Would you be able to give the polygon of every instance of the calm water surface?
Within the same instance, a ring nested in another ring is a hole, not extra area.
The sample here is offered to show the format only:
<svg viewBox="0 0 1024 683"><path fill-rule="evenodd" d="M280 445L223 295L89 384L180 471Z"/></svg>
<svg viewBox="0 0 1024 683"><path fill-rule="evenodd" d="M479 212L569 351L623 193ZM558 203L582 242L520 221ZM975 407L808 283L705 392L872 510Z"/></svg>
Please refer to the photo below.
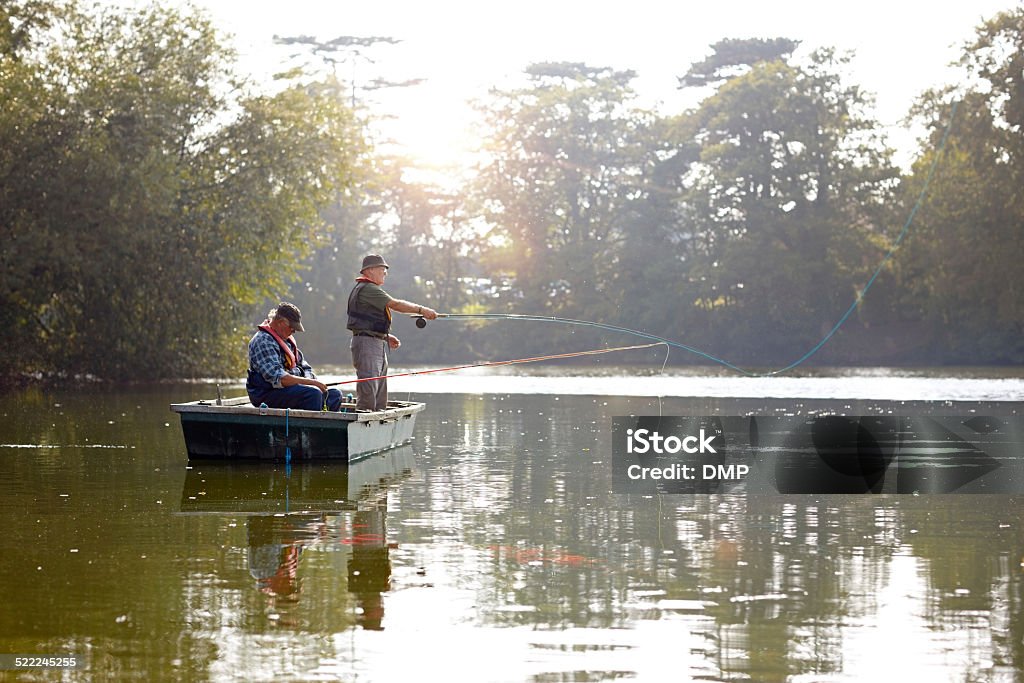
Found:
<svg viewBox="0 0 1024 683"><path fill-rule="evenodd" d="M600 378L616 395L415 393L429 408L419 416L413 445L355 466L188 466L178 421L167 404L214 395L209 385L19 391L0 398L0 586L0 653L74 654L87 660L76 672L23 674L20 680L94 680L595 681L599 680L814 681L1016 681L1024 677L1024 496L612 496L610 417L628 414L777 414L805 412L1016 415L1024 404L986 399L917 401L833 398L653 398L623 394L643 378ZM945 380L958 397L976 391ZM504 385L501 376L489 379L491 391Z"/></svg>

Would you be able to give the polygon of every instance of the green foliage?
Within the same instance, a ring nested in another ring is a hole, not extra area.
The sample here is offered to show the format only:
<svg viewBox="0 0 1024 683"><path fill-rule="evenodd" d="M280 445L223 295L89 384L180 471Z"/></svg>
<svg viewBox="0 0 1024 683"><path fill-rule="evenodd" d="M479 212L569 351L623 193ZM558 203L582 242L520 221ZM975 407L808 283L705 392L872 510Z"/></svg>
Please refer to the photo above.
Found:
<svg viewBox="0 0 1024 683"><path fill-rule="evenodd" d="M487 161L466 194L441 197L393 177L388 205L399 227L375 231L376 243L401 254L402 270L421 276L397 288L436 303L438 308L555 315L614 323L679 340L739 363L777 367L791 362L822 338L855 300L859 309L814 360L827 363L1020 362L1023 357L1022 191L1022 11L1003 13L982 26L962 59L979 88L964 94L953 137L907 243L879 273L869 298L857 297L899 233L923 184L948 116L948 93L941 91L923 97L916 113L933 131L910 177L900 179L878 123L871 117L871 96L843 78L849 58L824 48L795 61L796 40L722 40L680 80L686 86L714 86L695 109L663 119L635 107L630 86L634 73L576 63L542 63L527 67L525 88L495 92L485 107ZM586 332L558 325L512 331L499 323L472 328L458 338L431 331L437 350L466 351L492 358L612 341L583 338ZM457 274L481 274L483 286L461 288L462 301L452 301L442 283L458 282Z"/></svg>
<svg viewBox="0 0 1024 683"><path fill-rule="evenodd" d="M890 197L896 173L889 163L889 153L872 132L878 128L866 113L870 101L855 87L845 86L837 74L844 62L830 51L819 51L802 67L780 61L757 61L742 74L729 79L688 116L679 119L682 135L698 140L699 158L688 168L682 202L695 208L688 225L699 254L690 267L690 277L698 284L695 303L707 323L728 330L728 341L714 333L701 342L753 360L795 358L794 349L809 349L838 318L870 273L864 267L882 257L873 247L871 237L881 231L880 209Z"/></svg>
<svg viewBox="0 0 1024 683"><path fill-rule="evenodd" d="M869 298L857 298L904 224L923 183L949 113L946 92L926 95L917 111L934 131L910 177L900 179L878 123L871 117L871 96L843 78L849 58L825 48L797 61L791 56L798 43L787 39L722 41L680 80L685 86L714 86L696 108L662 120L635 106L630 86L634 73L574 63L542 63L526 68L527 86L497 93L485 106L487 160L467 194L441 197L393 177L388 205L399 226L371 232L371 242L396 251L405 271L421 276L396 288L450 309L556 315L613 323L676 339L746 365L782 366L812 347L856 300L857 312L815 360L828 363L1020 362L1022 358L1022 211L1021 58L1024 34L1019 12L1002 14L981 27L963 62L981 86L965 95L951 142L906 246L882 269ZM480 326L437 347L495 358L600 343L581 330L558 326L511 330L500 323ZM445 286L463 273L480 274L486 286L462 289L462 301L451 300Z"/></svg>
<svg viewBox="0 0 1024 683"><path fill-rule="evenodd" d="M0 99L13 103L0 114L0 230L6 247L0 262L0 308L18 346L29 351L17 369L59 369L114 378L148 378L236 372L240 369L236 326L253 304L283 287L321 228L318 209L354 180L354 157L362 150L349 113L334 99L297 87L272 95L251 94L230 70L233 58L204 17L154 6L134 13L82 13L73 5L52 18L62 35L26 53L14 68L1 70Z"/></svg>
<svg viewBox="0 0 1024 683"><path fill-rule="evenodd" d="M792 65L780 59L797 45L783 41L724 41L716 58L694 68L723 83L694 110L664 121L631 106L630 74L576 64L541 64L528 69L532 87L499 95L490 111L492 163L481 173L478 193L497 242L482 256L492 278L507 277L515 285L491 303L498 309L614 322L762 363L790 360L795 346L809 347L839 317L882 254L884 209L897 175L866 111L871 102L858 88L845 85L838 75L846 62L829 50L815 53L805 65ZM531 342L550 347L575 331L531 335ZM743 66L734 76L723 75L723 69Z"/></svg>
<svg viewBox="0 0 1024 683"><path fill-rule="evenodd" d="M684 76L679 79L680 87L700 87L717 84L732 77L739 75L753 66L763 62L778 62L787 60L799 45L799 41L782 38L773 39L726 39L711 45L712 55L700 62L693 64Z"/></svg>
<svg viewBox="0 0 1024 683"><path fill-rule="evenodd" d="M1000 363L1024 363L1024 268L1020 267L1024 249L1024 119L1024 88L1021 77L1024 65L1024 8L1002 13L978 28L976 40L966 46L961 62L976 85L961 93L939 90L924 94L914 113L930 127L931 134L904 187L908 206L924 184L951 114L950 97L956 97L959 102L945 153L937 168L928 198L917 217L914 233L900 259L901 321L910 327L927 359L969 363L981 358Z"/></svg>
<svg viewBox="0 0 1024 683"><path fill-rule="evenodd" d="M524 89L498 93L486 114L490 125L488 151L492 160L482 171L474 191L487 223L493 226L485 259L492 280L512 279L516 287L497 292L492 304L504 311L607 319L620 281L618 260L639 207L647 195L644 176L653 169L659 144L651 145L652 116L632 105L631 72L568 64L538 64L527 69L531 85Z"/></svg>
<svg viewBox="0 0 1024 683"><path fill-rule="evenodd" d="M147 378L239 372L249 325L271 300L294 299L310 321L302 344L316 362L346 362L345 305L362 254L381 251L393 266L387 285L394 295L449 312L501 312L564 316L622 325L679 340L743 364L787 364L822 337L855 298L894 240L924 184L955 98L961 101L950 141L909 237L838 337L815 359L824 362L1023 362L1024 358L1024 169L1024 10L1006 11L981 25L961 60L971 84L925 93L912 113L931 131L909 177L899 179L866 93L843 78L848 58L825 48L797 61L793 40L722 40L679 80L684 87L705 87L704 99L692 110L661 118L635 104L632 72L569 62L531 64L524 87L496 92L482 107L487 127L483 163L474 181L454 190L410 180L409 161L371 152L353 112L357 90L332 76L315 82L293 78L275 94L255 92L233 72L233 56L203 16L155 6L136 12L98 13L56 0L16 0L0 6L0 322L19 352L0 362L0 374L36 370ZM499 358L624 340L562 326L510 330L507 326L438 324L419 334L400 321L395 332L417 334L397 362ZM345 36L326 42L304 37L278 39L309 50L329 67L394 39Z"/></svg>
<svg viewBox="0 0 1024 683"><path fill-rule="evenodd" d="M25 53L34 47L36 37L40 32L50 28L58 3L45 0L7 0L0 8L0 55L9 60L19 61Z"/></svg>

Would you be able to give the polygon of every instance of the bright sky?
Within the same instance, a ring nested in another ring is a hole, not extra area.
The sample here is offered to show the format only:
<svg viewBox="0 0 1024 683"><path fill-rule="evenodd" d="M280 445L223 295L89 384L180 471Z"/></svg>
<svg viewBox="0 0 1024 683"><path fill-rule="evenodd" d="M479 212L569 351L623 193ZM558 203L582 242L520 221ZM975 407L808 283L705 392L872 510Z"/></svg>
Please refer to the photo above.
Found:
<svg viewBox="0 0 1024 683"><path fill-rule="evenodd" d="M900 127L900 121L919 92L957 77L946 65L957 57L981 20L1020 5L1024 0L973 0L969 2L939 2L920 0L861 0L857 2L734 0L631 0L622 3L576 0L521 0L501 3L476 0L291 0L287 2L260 0L191 0L196 6L206 8L217 25L234 36L246 70L257 73L274 69L280 50L273 48L272 36L310 35L325 41L340 36L389 36L403 41L400 45L380 47L374 54L375 64L357 64L354 80L425 78L427 83L390 96L376 95L385 110L396 117L388 132L424 163L458 163L476 142L468 130L474 115L466 100L483 97L490 87L512 83L529 63L544 61L571 61L637 71L635 85L643 104L671 114L690 104L677 89L677 77L708 54L710 44L724 38L785 37L802 41L802 51L829 46L856 52L851 79L877 96L878 118L891 129L893 143L909 148L914 138Z"/></svg>

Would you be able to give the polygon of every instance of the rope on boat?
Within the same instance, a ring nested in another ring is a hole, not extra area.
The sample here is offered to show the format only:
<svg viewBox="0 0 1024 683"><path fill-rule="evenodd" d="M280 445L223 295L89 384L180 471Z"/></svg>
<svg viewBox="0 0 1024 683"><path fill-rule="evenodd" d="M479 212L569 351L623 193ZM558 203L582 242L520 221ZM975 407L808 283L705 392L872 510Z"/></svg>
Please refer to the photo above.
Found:
<svg viewBox="0 0 1024 683"><path fill-rule="evenodd" d="M291 453L289 437L289 417L290 409L285 407L285 425L286 429L285 436L285 441L286 447L285 452L286 476L290 474L290 464L292 455Z"/></svg>
<svg viewBox="0 0 1024 683"><path fill-rule="evenodd" d="M334 386L401 377L453 371L471 368L488 367L535 362L609 353L621 351L636 350L650 348L666 344L663 340L648 344L599 349L556 354L535 357L497 361L486 361L458 366L408 372L402 373L328 383L325 386Z"/></svg>

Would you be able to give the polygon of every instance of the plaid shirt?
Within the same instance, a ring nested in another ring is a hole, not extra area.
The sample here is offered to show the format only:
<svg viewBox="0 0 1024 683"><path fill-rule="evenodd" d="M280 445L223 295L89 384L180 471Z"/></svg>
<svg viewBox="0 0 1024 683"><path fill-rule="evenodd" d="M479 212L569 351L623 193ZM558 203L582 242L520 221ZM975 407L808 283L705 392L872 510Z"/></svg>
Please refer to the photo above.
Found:
<svg viewBox="0 0 1024 683"><path fill-rule="evenodd" d="M267 333L259 329L249 342L249 352L250 368L256 371L269 383L275 388L282 388L281 379L288 372L294 375L316 379L312 366L306 362L301 352L296 347L297 357L297 364L289 371L284 368L284 353L275 339Z"/></svg>

